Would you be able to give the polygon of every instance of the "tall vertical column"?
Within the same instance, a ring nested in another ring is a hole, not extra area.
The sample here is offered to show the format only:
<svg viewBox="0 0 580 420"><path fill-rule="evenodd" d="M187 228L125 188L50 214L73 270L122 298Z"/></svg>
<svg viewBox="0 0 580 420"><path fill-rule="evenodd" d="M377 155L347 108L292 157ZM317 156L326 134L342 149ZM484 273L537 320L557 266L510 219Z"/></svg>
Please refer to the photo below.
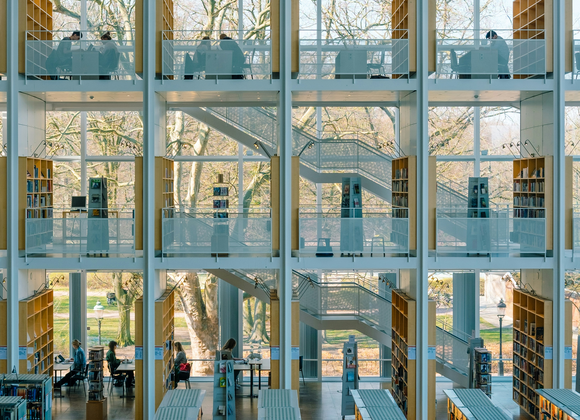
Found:
<svg viewBox="0 0 580 420"><path fill-rule="evenodd" d="M378 288L380 296L384 297L390 301L392 301L392 287L396 287L397 283L397 273L393 272L383 273L379 274ZM383 344L379 344L379 357L384 360L380 362L380 376L386 378L391 378L391 362L386 360L391 358L392 355L391 348Z"/></svg>
<svg viewBox="0 0 580 420"><path fill-rule="evenodd" d="M292 312L291 308L292 292L292 272L291 268L292 238L292 147L291 143L292 135L292 98L291 94L292 34L292 0L280 0L280 73L281 85L280 100L278 112L279 132L280 180L280 258L281 262L279 294L280 304L280 389L291 389L292 381Z"/></svg>
<svg viewBox="0 0 580 420"><path fill-rule="evenodd" d="M428 169L429 149L428 120L428 89L429 19L429 3L435 2L419 1L416 3L417 17L417 55L416 76L418 89L417 94L417 110L416 119L417 141L417 266L416 280L417 334L417 345L416 349L417 387L416 392L417 400L417 419L428 419L429 412L428 403L429 399L428 380L429 373L428 352L429 330L428 293L428 205L429 201L428 188Z"/></svg>
<svg viewBox="0 0 580 420"><path fill-rule="evenodd" d="M88 344L87 337L87 317L90 316L87 310L87 300L86 273L83 277L83 273L69 273L69 299L70 335L69 335L71 343L74 338L80 340L85 346ZM72 343L71 345L71 355L72 353Z"/></svg>
<svg viewBox="0 0 580 420"><path fill-rule="evenodd" d="M239 320L244 317L241 313L242 309L239 304L239 289L236 287L220 279L218 283L218 299L220 342L224 343L230 338L234 338L239 345L234 348L233 353L234 357L242 357L243 345L243 329L240 329Z"/></svg>
<svg viewBox="0 0 580 420"><path fill-rule="evenodd" d="M474 290L476 283L474 273L453 273L453 329L463 332L469 335L476 329L476 314L475 310L476 306L475 299L476 295Z"/></svg>
<svg viewBox="0 0 580 420"><path fill-rule="evenodd" d="M18 1L7 1L7 31L5 35L7 39L7 107L10 111L7 115L7 183L7 319L7 364L9 371L13 365L18 369L18 333L19 329L18 306L18 199L18 112L17 114L19 100L17 87L18 75Z"/></svg>
<svg viewBox="0 0 580 420"><path fill-rule="evenodd" d="M154 86L155 74L156 26L156 1L148 1L143 3L143 29L142 33L143 47L143 76L144 82L143 105L143 212L143 260L144 264L143 279L143 378L155 378L155 361L154 357L155 347L155 283L156 279L154 265L154 241L155 237L154 208L155 168L154 164L155 150L155 132L156 102ZM153 420L155 409L155 384L150 380L143 380L143 420Z"/></svg>
<svg viewBox="0 0 580 420"><path fill-rule="evenodd" d="M306 324L300 322L300 353L304 359L313 359L316 361L304 361L303 364L302 369L304 377L313 378L317 378L318 374L318 364L321 363L318 359L318 330L315 329Z"/></svg>
<svg viewBox="0 0 580 420"><path fill-rule="evenodd" d="M554 1L553 6L553 68L554 90L553 98L554 120L553 136L554 150L554 184L553 188L554 194L553 256L554 260L553 291L553 388L564 388L565 353L565 271L564 267L565 241L565 183L573 180L566 180L565 173L565 93L564 89L565 71L566 6L564 1Z"/></svg>

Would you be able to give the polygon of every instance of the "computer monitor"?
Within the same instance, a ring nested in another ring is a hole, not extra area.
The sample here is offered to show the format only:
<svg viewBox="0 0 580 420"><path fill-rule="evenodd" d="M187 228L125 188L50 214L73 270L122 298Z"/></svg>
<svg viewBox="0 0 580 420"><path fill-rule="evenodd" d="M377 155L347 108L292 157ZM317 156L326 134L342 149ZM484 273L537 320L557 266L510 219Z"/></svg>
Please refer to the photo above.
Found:
<svg viewBox="0 0 580 420"><path fill-rule="evenodd" d="M80 208L82 209L86 208L86 196L73 196L72 199L71 207L74 209L76 208Z"/></svg>

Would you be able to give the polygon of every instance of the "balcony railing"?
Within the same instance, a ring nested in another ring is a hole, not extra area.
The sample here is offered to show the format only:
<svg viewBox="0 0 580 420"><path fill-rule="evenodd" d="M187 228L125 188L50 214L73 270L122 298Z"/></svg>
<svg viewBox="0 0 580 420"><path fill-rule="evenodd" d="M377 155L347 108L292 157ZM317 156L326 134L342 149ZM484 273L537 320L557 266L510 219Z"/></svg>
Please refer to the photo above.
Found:
<svg viewBox="0 0 580 420"><path fill-rule="evenodd" d="M25 251L26 255L42 254L81 256L85 255L96 256L126 256L135 254L135 227L133 211L108 209L92 209L88 211L108 211L108 218L88 218L87 211L71 210L55 210L55 214L61 217L47 218L26 218L25 225L26 244Z"/></svg>
<svg viewBox="0 0 580 420"><path fill-rule="evenodd" d="M470 79L490 79L519 77L518 78L546 77L546 43L543 30L493 30L499 37L495 39L485 39L489 30L483 30L476 32L471 29L446 29L444 33L440 32L437 35L437 78L450 78L454 77Z"/></svg>
<svg viewBox="0 0 580 420"><path fill-rule="evenodd" d="M508 206L498 206L494 208L469 209L463 208L447 208L437 209L437 237L436 252L443 254L510 254L514 253L546 255L546 217L530 218L524 218L521 209L513 209ZM471 217L475 212L487 214L486 218Z"/></svg>
<svg viewBox="0 0 580 420"><path fill-rule="evenodd" d="M271 209L244 209L240 212L236 209L184 208L179 209L167 208L162 210L162 251L164 256L195 254L225 256L272 255L272 226Z"/></svg>
<svg viewBox="0 0 580 420"><path fill-rule="evenodd" d="M300 30L299 77L303 79L356 79L409 77L409 44L407 39L359 39L333 38L327 39L316 31L308 30Z"/></svg>
<svg viewBox="0 0 580 420"><path fill-rule="evenodd" d="M300 245L298 254L306 256L331 257L337 255L354 255L367 254L367 256L386 256L386 254L409 254L409 223L408 218L393 218L390 209L366 209L356 208L350 209L330 208L318 210L314 208L301 208L299 215Z"/></svg>
<svg viewBox="0 0 580 420"><path fill-rule="evenodd" d="M573 49L572 53L573 61L573 78L577 78L580 73L580 30L574 30L573 33L573 40L572 45Z"/></svg>
<svg viewBox="0 0 580 420"><path fill-rule="evenodd" d="M175 80L202 79L210 80L223 79L270 79L272 71L271 64L271 42L269 38L269 33L264 34L266 39L239 39L239 32L227 31L163 31L162 36L162 78ZM229 38L220 40L220 34L225 34Z"/></svg>
<svg viewBox="0 0 580 420"><path fill-rule="evenodd" d="M132 33L123 34L128 38L124 40L115 33L111 33L111 40L101 39L101 34L85 31L81 40L70 40L71 31L64 32L28 31L25 52L25 73L27 78L39 78L56 80L68 79L79 80L108 80L112 79L123 80L131 80L135 78L135 64L134 60L135 50L134 37Z"/></svg>

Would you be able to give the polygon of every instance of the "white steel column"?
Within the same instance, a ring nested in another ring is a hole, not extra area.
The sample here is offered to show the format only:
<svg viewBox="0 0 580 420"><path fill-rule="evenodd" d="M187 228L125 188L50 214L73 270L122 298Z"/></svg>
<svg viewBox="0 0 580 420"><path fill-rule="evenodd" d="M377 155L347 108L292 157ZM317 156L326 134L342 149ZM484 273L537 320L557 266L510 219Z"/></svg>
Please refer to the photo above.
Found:
<svg viewBox="0 0 580 420"><path fill-rule="evenodd" d="M154 83L155 77L156 15L156 2L148 1L143 3L143 74L144 82L143 105L143 236L143 366L143 420L153 420L155 411L155 385L152 379L155 375L154 345L155 341L154 329L155 321L155 284L157 280L154 267L154 240L155 236L154 213L155 161L155 109L156 103Z"/></svg>
<svg viewBox="0 0 580 420"><path fill-rule="evenodd" d="M564 267L565 259L565 183L573 180L565 180L565 94L564 89L565 67L565 2L556 1L552 4L554 9L553 22L553 77L554 81L553 104L554 115L553 124L554 130L553 135L554 149L554 194L553 229L553 256L554 260L553 283L553 380L552 384L553 388L564 388L564 374L565 300L565 271Z"/></svg>
<svg viewBox="0 0 580 420"><path fill-rule="evenodd" d="M416 390L417 420L428 420L428 336L429 328L428 305L428 170L429 145L428 122L428 19L429 9L427 1L417 1L417 75L417 153L417 255L416 292L417 324L416 371L417 386Z"/></svg>
<svg viewBox="0 0 580 420"><path fill-rule="evenodd" d="M481 176L480 169L481 158L480 135L480 107L476 106L474 109L474 122L473 120L474 128L474 135L473 152L475 160L474 161L474 176L477 177Z"/></svg>
<svg viewBox="0 0 580 420"><path fill-rule="evenodd" d="M280 73L281 84L280 101L278 112L279 130L280 180L280 256L281 262L279 296L280 302L280 389L291 389L291 309L292 287L291 252L291 198L292 178L291 169L292 147L291 143L292 135L292 106L291 81L291 19L292 11L291 4L292 0L280 0L281 4L280 11Z"/></svg>
<svg viewBox="0 0 580 420"><path fill-rule="evenodd" d="M18 195L18 113L19 95L17 87L18 77L18 1L7 1L7 32L1 36L7 37L7 119L7 137L5 141L7 145L7 319L7 364L9 373L14 366L18 372L18 344L19 340L18 295Z"/></svg>

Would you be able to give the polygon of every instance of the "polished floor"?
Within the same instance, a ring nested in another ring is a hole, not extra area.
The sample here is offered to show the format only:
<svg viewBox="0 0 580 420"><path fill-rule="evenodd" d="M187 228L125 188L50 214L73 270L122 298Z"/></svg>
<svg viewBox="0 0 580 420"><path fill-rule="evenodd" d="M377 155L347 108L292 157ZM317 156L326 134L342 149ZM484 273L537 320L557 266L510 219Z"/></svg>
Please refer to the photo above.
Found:
<svg viewBox="0 0 580 420"><path fill-rule="evenodd" d="M341 382L306 382L300 389L301 420L341 420ZM85 398L81 388L68 390L66 387L62 389L64 398L53 400L53 420L77 420L86 418L85 409ZM492 400L494 404L501 408L515 420L533 420L525 414L520 415L518 406L511 400L511 382L494 383L494 390ZM113 395L108 398L108 420L134 419L134 400L121 398L120 388L114 388ZM238 391L236 401L236 419L241 420L252 420L257 419L257 398L248 398L249 386L244 386ZM437 381L437 420L447 420L446 399L443 389L453 389L453 383L448 381ZM212 420L212 382L206 382L192 383L192 387L204 389L207 391L203 406L204 413L203 420ZM362 382L360 387L366 389L377 389L388 385L375 382ZM350 420L355 416L346 416Z"/></svg>

